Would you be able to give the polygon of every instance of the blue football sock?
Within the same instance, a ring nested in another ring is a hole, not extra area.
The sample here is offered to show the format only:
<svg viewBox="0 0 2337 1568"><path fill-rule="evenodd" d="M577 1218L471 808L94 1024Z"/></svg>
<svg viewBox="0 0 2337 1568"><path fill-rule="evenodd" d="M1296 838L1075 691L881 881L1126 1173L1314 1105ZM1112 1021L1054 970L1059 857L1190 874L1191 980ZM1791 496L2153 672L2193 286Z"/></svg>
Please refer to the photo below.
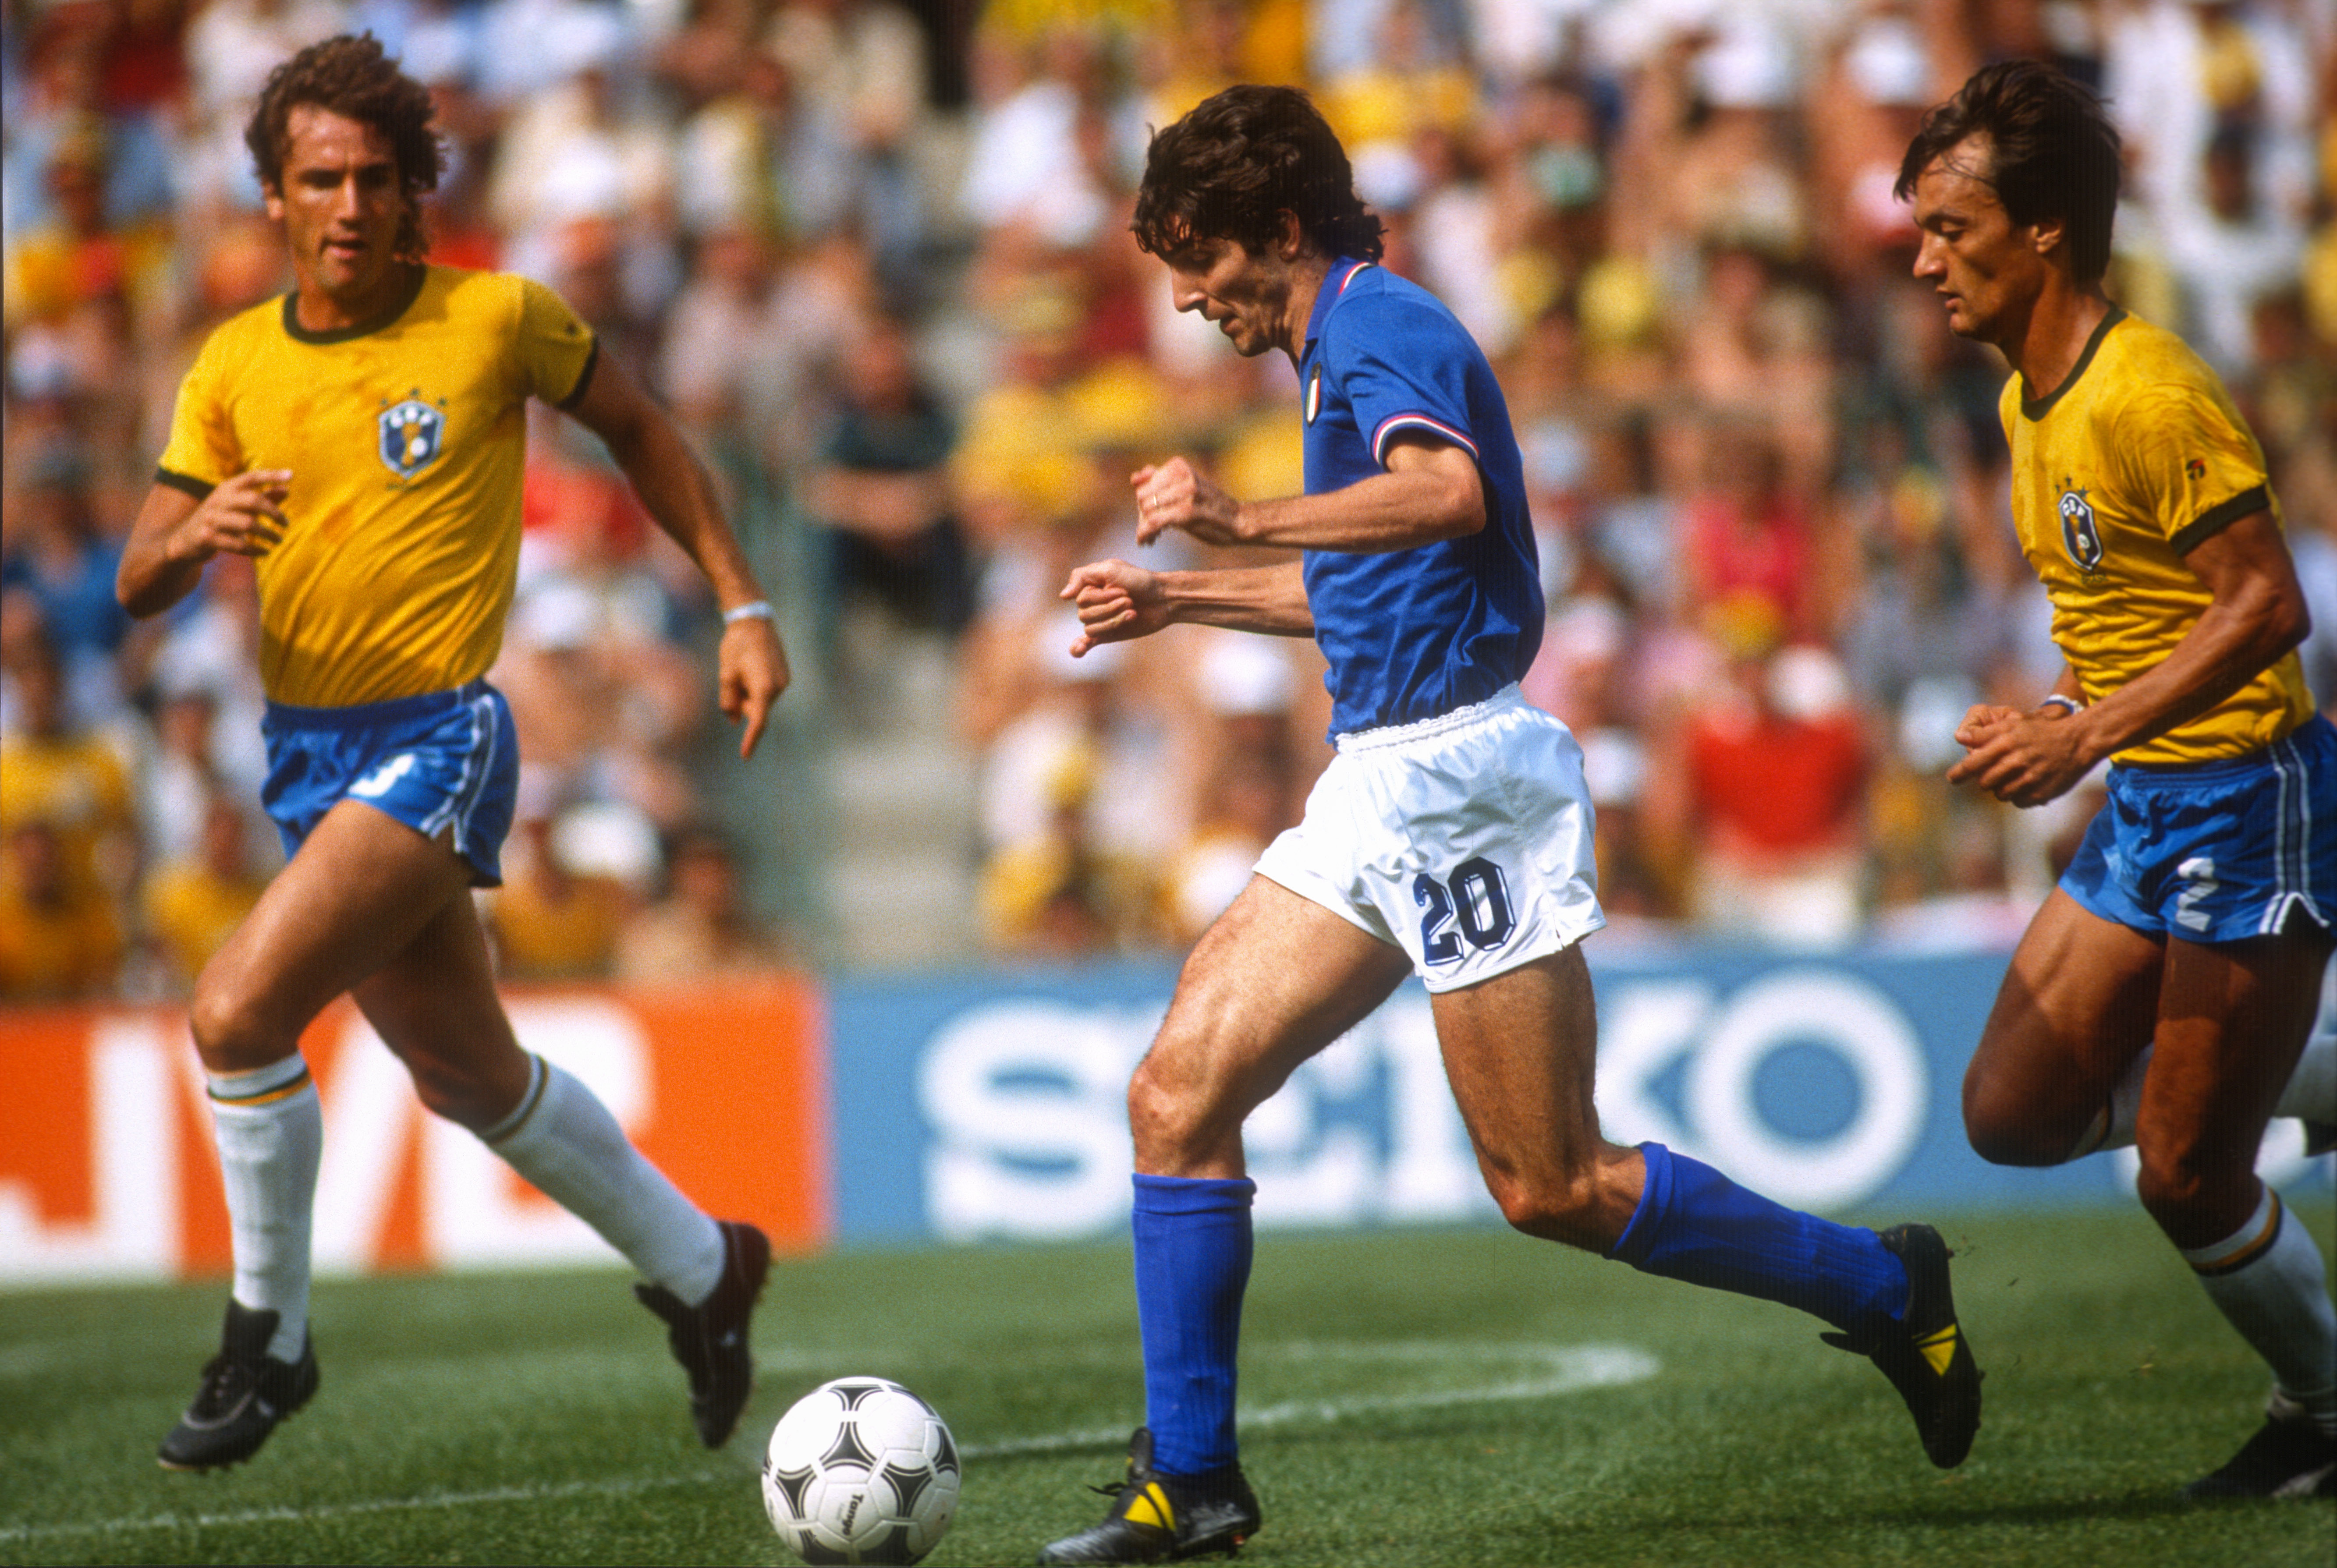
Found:
<svg viewBox="0 0 2337 1568"><path fill-rule="evenodd" d="M1638 1145L1646 1160L1646 1189L1628 1225L1608 1256L1653 1274L1779 1302L1806 1311L1860 1339L1875 1333L1903 1317L1910 1288L1905 1267L1872 1230L1844 1226L1780 1205L1730 1181L1707 1165L1650 1142Z"/></svg>
<svg viewBox="0 0 2337 1568"><path fill-rule="evenodd" d="M1167 1177L1136 1174L1133 1222L1136 1284L1145 1369L1148 1425L1153 1437L1155 1470L1172 1475L1198 1477L1237 1463L1235 1424L1236 1364L1241 1306L1254 1252L1250 1206L1257 1187L1251 1180Z"/></svg>

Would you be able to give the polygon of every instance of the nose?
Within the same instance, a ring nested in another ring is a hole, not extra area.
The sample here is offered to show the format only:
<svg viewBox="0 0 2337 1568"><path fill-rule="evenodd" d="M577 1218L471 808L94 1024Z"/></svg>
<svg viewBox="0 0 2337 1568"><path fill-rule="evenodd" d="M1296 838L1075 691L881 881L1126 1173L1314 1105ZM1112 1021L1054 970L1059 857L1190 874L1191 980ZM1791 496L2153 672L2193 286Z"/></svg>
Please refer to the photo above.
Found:
<svg viewBox="0 0 2337 1568"><path fill-rule="evenodd" d="M1191 282L1172 275L1171 281L1172 303L1178 312L1187 312L1199 309L1207 297L1196 280Z"/></svg>
<svg viewBox="0 0 2337 1568"><path fill-rule="evenodd" d="M1931 280L1943 278L1947 269L1942 246L1937 236L1926 233L1920 240L1912 268L1912 276L1918 279Z"/></svg>

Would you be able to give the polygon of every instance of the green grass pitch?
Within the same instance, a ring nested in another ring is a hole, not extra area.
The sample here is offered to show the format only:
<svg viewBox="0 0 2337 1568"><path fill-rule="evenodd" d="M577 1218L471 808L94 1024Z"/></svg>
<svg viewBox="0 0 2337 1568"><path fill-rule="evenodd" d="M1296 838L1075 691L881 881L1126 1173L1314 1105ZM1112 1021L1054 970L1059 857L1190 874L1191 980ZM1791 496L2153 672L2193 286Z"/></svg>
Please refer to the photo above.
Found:
<svg viewBox="0 0 2337 1568"><path fill-rule="evenodd" d="M1245 1323L1246 1458L1267 1520L1243 1559L1257 1564L2214 1564L2220 1568L2337 1563L2337 1505L2321 1501L2188 1508L2173 1489L2224 1460L2257 1424L2264 1377L2137 1210L1950 1221L1960 1307L1989 1375L1987 1419L1972 1457L1952 1475L1931 1470L1893 1393L1866 1363L1818 1345L1815 1323L1782 1309L1678 1286L1493 1230L1262 1239ZM0 1294L0 1562L788 1563L764 1520L754 1473L762 1437L790 1399L832 1375L894 1376L942 1409L968 1455L962 1506L933 1564L1026 1563L1043 1541L1092 1522L1141 1402L1125 1247L845 1254L777 1268L758 1322L761 1389L730 1452L696 1448L660 1330L612 1271L325 1283L316 1297L323 1391L250 1465L217 1477L165 1475L151 1458L216 1336L220 1285ZM2332 1211L2317 1201L2303 1211L2331 1253Z"/></svg>

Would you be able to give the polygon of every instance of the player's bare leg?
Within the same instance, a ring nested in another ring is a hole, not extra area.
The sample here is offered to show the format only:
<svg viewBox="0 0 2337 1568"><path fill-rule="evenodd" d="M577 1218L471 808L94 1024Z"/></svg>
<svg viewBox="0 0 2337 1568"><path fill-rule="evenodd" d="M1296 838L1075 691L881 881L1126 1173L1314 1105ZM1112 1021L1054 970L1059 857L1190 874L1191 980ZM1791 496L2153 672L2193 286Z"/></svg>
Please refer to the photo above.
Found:
<svg viewBox="0 0 2337 1568"><path fill-rule="evenodd" d="M708 1446L728 1440L752 1388L752 1362L747 1328L768 1268L768 1240L752 1225L710 1220L632 1146L618 1123L589 1088L563 1070L521 1049L496 991L486 940L468 896L450 900L396 957L356 989L357 1004L408 1069L425 1105L472 1130L533 1184L588 1222L646 1277L636 1294L667 1323L673 1351L689 1376L693 1421Z"/></svg>
<svg viewBox="0 0 2337 1568"><path fill-rule="evenodd" d="M2196 1496L2285 1495L2337 1491L2337 1324L2322 1258L2310 1235L2254 1174L2254 1158L2268 1120L2313 1025L2328 943L2315 927L2309 933L2211 945L2169 941L2156 1047L2143 1087L2137 1143L2143 1164L2137 1186L2144 1204L2192 1265L2211 1299L2274 1373L2266 1424L2228 1465L2188 1489Z"/></svg>
<svg viewBox="0 0 2337 1568"><path fill-rule="evenodd" d="M1578 945L1571 945L1468 987L1437 992L1433 1000L1448 1074L1489 1186L1511 1223L1522 1232L1629 1262L1644 1271L1794 1306L1835 1326L1827 1341L1873 1359L1909 1404L1928 1456L1943 1468L1962 1462L1980 1423L1979 1370L1954 1313L1944 1242L1930 1226L1907 1224L1879 1234L1790 1210L1736 1184L1713 1168L1653 1143L1628 1150L1600 1135L1593 1096L1596 1027L1590 977Z"/></svg>
<svg viewBox="0 0 2337 1568"><path fill-rule="evenodd" d="M1201 937L1183 966L1168 1016L1130 1083L1129 1104L1138 1173L1163 1176L1238 1178L1246 1173L1239 1128L1248 1114L1277 1090L1296 1068L1371 1013L1411 971L1404 953L1268 879L1256 877Z"/></svg>
<svg viewBox="0 0 2337 1568"><path fill-rule="evenodd" d="M2148 934L2094 915L2057 887L2034 917L2017 949L1966 1075L1963 1091L1964 1123L1972 1147L1992 1164L2049 1166L2130 1135L2137 1096L2129 1092L2123 1106L2112 1104L2135 1061L2151 1043L2157 1023L2167 944Z"/></svg>
<svg viewBox="0 0 2337 1568"><path fill-rule="evenodd" d="M1129 1086L1129 1103L1137 1167L1134 1224L1138 1301L1143 1336L1148 1424L1131 1442L1128 1476L1102 1523L1046 1546L1039 1561L1051 1563L1144 1562L1231 1550L1257 1530L1263 1516L1237 1463L1234 1432L1235 1375L1241 1302L1250 1267L1252 1183L1247 1180L1239 1127L1249 1112L1277 1090L1296 1067L1368 1015L1411 970L1404 953L1272 881L1256 876L1188 955L1166 1019Z"/></svg>
<svg viewBox="0 0 2337 1568"><path fill-rule="evenodd" d="M1594 1103L1596 1017L1589 973L1577 945L1475 985L1434 995L1433 1008L1446 1071L1489 1189L1511 1223L1523 1232L1586 1250L1606 1252L1622 1234L1642 1196L1646 1162L1639 1151L1608 1143L1600 1135Z"/></svg>
<svg viewBox="0 0 2337 1568"><path fill-rule="evenodd" d="M326 814L198 981L190 1020L207 1072L237 1270L219 1355L207 1366L198 1396L157 1455L167 1468L210 1469L249 1459L281 1419L306 1404L318 1384L308 1332L310 1216L322 1140L321 1107L298 1047L300 1034L323 1007L386 963L445 907L467 903L465 869L448 851L368 806L345 802Z"/></svg>

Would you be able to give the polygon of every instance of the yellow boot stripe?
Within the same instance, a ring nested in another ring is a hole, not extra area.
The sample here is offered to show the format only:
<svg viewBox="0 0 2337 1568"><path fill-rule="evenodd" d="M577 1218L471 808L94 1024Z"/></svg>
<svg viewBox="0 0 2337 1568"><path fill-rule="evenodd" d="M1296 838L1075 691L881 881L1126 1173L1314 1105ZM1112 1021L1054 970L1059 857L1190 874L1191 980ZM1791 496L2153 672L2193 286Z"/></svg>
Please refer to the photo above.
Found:
<svg viewBox="0 0 2337 1568"><path fill-rule="evenodd" d="M1937 1375L1945 1377L1952 1360L1958 1332L1956 1326L1952 1324L1918 1343L1918 1349Z"/></svg>
<svg viewBox="0 0 2337 1568"><path fill-rule="evenodd" d="M1173 1532L1174 1528L1173 1509L1164 1489L1157 1483L1149 1483L1132 1502L1124 1516L1132 1523L1149 1525Z"/></svg>

